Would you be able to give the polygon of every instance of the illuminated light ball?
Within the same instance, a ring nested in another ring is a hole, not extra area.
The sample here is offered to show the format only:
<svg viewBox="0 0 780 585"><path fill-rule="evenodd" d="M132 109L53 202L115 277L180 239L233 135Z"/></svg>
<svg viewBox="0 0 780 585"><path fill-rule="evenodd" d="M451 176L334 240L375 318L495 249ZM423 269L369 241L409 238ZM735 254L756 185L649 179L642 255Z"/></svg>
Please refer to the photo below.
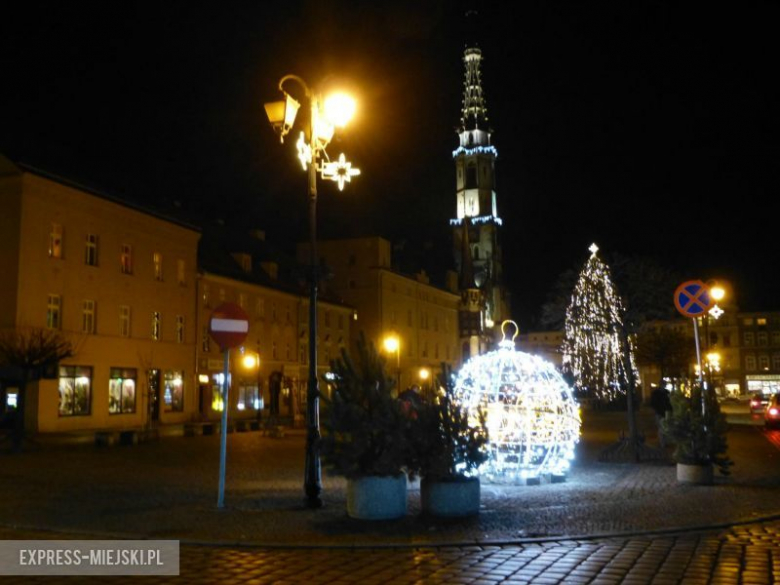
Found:
<svg viewBox="0 0 780 585"><path fill-rule="evenodd" d="M468 409L472 420L476 420L480 408L485 414L489 437L489 459L477 470L480 476L493 483L525 484L530 480L548 481L555 477L565 476L574 455L575 446L579 439L581 423L579 406L573 397L571 389L552 364L536 356L514 350L514 342L503 340L498 350L470 359L457 374L454 393L456 400Z"/></svg>

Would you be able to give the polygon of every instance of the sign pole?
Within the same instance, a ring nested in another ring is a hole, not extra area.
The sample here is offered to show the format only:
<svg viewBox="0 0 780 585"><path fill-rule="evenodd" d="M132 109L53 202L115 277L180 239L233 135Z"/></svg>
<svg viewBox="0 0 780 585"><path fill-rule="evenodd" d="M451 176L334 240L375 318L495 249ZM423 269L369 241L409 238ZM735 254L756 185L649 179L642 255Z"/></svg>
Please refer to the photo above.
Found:
<svg viewBox="0 0 780 585"><path fill-rule="evenodd" d="M702 416L705 416L706 412L706 403L704 383L703 375L702 362L700 343L698 322L697 318L693 318L694 336L697 356L697 360L699 371L699 379L701 392L702 410Z"/></svg>
<svg viewBox="0 0 780 585"><path fill-rule="evenodd" d="M229 387L228 383L229 369L229 348L225 348L224 353L224 366L222 386L222 414L220 446L219 488L218 489L218 508L224 508L224 497L226 466L226 450L227 430L229 403Z"/></svg>

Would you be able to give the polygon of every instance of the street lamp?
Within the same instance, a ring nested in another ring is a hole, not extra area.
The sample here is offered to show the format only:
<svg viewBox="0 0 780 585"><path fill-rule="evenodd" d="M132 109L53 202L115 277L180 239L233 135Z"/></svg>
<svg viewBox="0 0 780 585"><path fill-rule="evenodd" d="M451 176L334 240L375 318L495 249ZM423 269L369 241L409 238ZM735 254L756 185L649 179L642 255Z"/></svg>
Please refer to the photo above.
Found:
<svg viewBox="0 0 780 585"><path fill-rule="evenodd" d="M397 360L397 376L398 392L401 392L401 382L400 359L400 338L396 335L392 334L385 337L383 343L385 350L389 353L395 353Z"/></svg>
<svg viewBox="0 0 780 585"><path fill-rule="evenodd" d="M320 437L319 422L319 392L317 372L317 296L319 271L316 244L317 172L323 179L332 180L338 183L339 190L343 190L345 183L350 182L352 177L361 174L341 154L335 162L330 160L325 149L333 136L336 126L345 125L355 110L355 101L342 93L324 99L318 92L312 91L306 82L298 75L285 75L279 82L278 86L285 100L264 104L269 121L282 142L293 126L300 103L285 92L284 85L287 81L294 81L302 88L310 106L310 117L307 132L301 132L297 145L298 157L304 170L308 172L309 227L310 234L309 309L309 370L306 413L307 429L304 488L308 507L321 508L321 467L317 444Z"/></svg>

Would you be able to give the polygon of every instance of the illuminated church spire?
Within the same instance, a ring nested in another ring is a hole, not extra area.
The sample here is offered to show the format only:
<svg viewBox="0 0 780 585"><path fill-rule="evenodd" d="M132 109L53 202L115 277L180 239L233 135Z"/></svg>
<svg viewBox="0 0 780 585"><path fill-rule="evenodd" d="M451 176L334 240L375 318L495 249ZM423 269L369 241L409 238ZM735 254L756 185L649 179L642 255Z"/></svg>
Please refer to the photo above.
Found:
<svg viewBox="0 0 780 585"><path fill-rule="evenodd" d="M470 34L463 53L464 77L460 125L457 129L460 144L453 154L456 170L456 218L450 222L453 227L454 253L461 278L460 336L463 343L463 358L487 351L495 340L494 325L509 317L507 292L503 284L502 253L498 235L502 221L498 214L495 181L495 163L498 153L491 141L492 131L489 127L485 95L482 83L482 52L477 43L475 34ZM466 21L471 33L479 33L476 11L466 12Z"/></svg>

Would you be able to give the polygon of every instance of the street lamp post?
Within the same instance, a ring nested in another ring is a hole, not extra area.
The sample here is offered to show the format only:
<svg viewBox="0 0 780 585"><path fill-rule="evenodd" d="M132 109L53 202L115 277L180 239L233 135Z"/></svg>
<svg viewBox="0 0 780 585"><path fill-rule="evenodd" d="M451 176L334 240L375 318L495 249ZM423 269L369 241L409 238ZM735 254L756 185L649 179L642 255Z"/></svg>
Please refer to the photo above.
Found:
<svg viewBox="0 0 780 585"><path fill-rule="evenodd" d="M337 162L331 162L325 149L333 135L335 126L344 125L354 111L354 102L341 94L333 95L323 102L320 95L312 90L300 76L286 75L279 81L278 88L285 95L285 100L265 104L265 110L272 125L283 143L285 135L292 129L299 105L283 88L286 81L295 81L301 86L310 105L310 116L307 140L303 131L297 143L298 157L308 176L309 257L309 370L307 392L306 423L307 427L305 454L304 489L307 505L312 508L321 508L321 467L318 449L320 435L319 418L319 390L317 370L317 304L319 269L316 243L317 173L321 172L322 178L336 181L341 191L346 183L361 172L357 169L353 169L342 153Z"/></svg>

